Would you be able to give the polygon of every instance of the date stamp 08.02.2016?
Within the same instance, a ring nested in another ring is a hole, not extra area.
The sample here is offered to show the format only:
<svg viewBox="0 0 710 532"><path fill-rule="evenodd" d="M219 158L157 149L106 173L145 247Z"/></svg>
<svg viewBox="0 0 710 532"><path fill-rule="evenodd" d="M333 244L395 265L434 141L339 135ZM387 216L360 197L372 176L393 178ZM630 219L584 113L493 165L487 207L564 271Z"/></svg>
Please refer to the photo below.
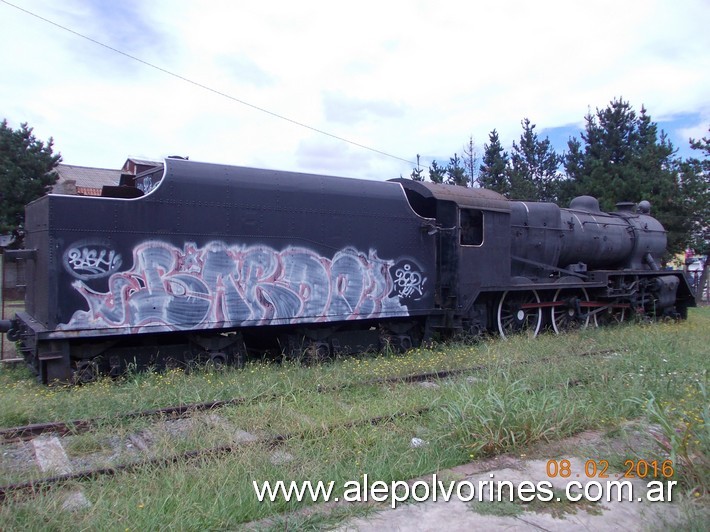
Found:
<svg viewBox="0 0 710 532"><path fill-rule="evenodd" d="M609 473L609 461L589 459L585 461L584 467L579 470L574 470L572 463L566 459L556 460L552 459L547 461L546 468L546 473L549 478L573 478L604 479L609 478L668 479L672 478L675 472L672 460L668 459L663 461L656 460L632 459L625 460L623 464L624 472L616 474Z"/></svg>

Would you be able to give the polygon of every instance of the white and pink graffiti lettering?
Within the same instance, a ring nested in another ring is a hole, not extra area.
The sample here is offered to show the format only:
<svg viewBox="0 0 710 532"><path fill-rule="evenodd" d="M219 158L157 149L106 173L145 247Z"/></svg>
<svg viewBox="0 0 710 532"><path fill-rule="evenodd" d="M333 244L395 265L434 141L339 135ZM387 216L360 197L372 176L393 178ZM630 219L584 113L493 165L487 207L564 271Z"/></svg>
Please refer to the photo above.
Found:
<svg viewBox="0 0 710 532"><path fill-rule="evenodd" d="M76 312L68 323L60 326L62 330L117 328L127 328L134 332L163 330L168 331L266 324L283 324L403 316L408 314L407 307L399 302L398 289L390 274L393 262L378 258L374 250L366 254L351 248L341 249L330 259L305 248L289 247L280 252L266 246L230 247L221 242L213 242L201 248L190 242L181 249L165 242L149 241L137 246L133 252L133 267L127 271L113 273L108 280L108 293L94 291L81 280L74 281L72 285L87 301L90 310ZM411 283L401 287L412 291Z"/></svg>

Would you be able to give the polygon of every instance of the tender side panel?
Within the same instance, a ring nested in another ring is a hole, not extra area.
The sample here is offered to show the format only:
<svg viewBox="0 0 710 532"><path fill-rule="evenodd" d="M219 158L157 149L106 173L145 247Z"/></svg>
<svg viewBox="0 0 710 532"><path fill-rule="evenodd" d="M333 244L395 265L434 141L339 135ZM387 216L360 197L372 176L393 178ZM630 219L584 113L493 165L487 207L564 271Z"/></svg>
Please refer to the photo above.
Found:
<svg viewBox="0 0 710 532"><path fill-rule="evenodd" d="M426 315L433 308L434 272L434 238L422 229L422 219L413 212L397 184L201 164L185 161L169 161L163 183L149 195L135 200L55 197L56 221L51 234L60 259L57 285L61 307L54 337L232 328L240 326L279 325Z"/></svg>
<svg viewBox="0 0 710 532"><path fill-rule="evenodd" d="M57 306L55 250L50 242L49 229L51 222L51 197L45 196L33 202L26 206L25 241L25 248L33 251L32 258L27 260L25 276L27 283L25 298L25 311L45 327L55 319L55 310Z"/></svg>

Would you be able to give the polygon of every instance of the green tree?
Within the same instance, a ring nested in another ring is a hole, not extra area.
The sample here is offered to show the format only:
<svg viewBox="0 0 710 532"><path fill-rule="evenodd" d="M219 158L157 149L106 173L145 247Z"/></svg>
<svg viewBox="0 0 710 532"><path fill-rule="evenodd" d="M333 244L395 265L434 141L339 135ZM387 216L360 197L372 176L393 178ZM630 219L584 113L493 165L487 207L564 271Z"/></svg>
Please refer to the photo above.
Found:
<svg viewBox="0 0 710 532"><path fill-rule="evenodd" d="M461 160L455 152L446 168L446 183L461 186L467 187L469 180Z"/></svg>
<svg viewBox="0 0 710 532"><path fill-rule="evenodd" d="M559 184L561 177L558 169L562 161L561 157L556 154L548 138L541 140L534 130L536 126L526 117L521 123L523 127L523 132L520 138L520 144L513 143L511 154L510 181L509 198L553 202L557 200Z"/></svg>
<svg viewBox="0 0 710 532"><path fill-rule="evenodd" d="M47 193L58 178L54 169L61 160L61 154L54 155L52 150L53 142L51 137L46 144L33 136L33 130L24 122L17 131L9 127L6 119L0 123L0 233L5 234L10 233L21 234L24 221L24 206Z"/></svg>
<svg viewBox="0 0 710 532"><path fill-rule="evenodd" d="M680 163L675 157L675 150L663 131L660 132L644 108L637 114L629 103L616 98L604 109L586 115L585 131L581 134L582 142L572 138L568 144L569 152L563 157L569 181L563 188L566 201L576 195L588 194L597 197L603 210L614 210L616 202L649 200L653 207L652 214L661 221L668 233L668 249L673 253L683 249L689 237L690 225L690 204L688 200L688 191L682 184Z"/></svg>
<svg viewBox="0 0 710 532"><path fill-rule="evenodd" d="M472 136L469 136L469 141L463 148L463 163L466 177L468 178L468 182L472 187L477 186L478 180L478 176L479 156Z"/></svg>
<svg viewBox="0 0 710 532"><path fill-rule="evenodd" d="M431 165L429 168L429 178L431 182L436 183L443 183L446 176L446 168L439 166L435 159L433 160Z"/></svg>
<svg viewBox="0 0 710 532"><path fill-rule="evenodd" d="M572 196L587 194L598 198L604 209L611 210L617 201L633 201L628 197L629 189L637 189L638 180L630 178L633 170L630 163L634 158L631 153L638 146L637 117L629 103L622 100L613 100L607 109L597 110L596 114L588 113L585 118L585 131L581 134L582 142L572 138L568 143L570 151L565 157L565 168L572 183L568 190Z"/></svg>
<svg viewBox="0 0 710 532"><path fill-rule="evenodd" d="M567 179L560 180L558 202L561 207L567 206L572 199L578 195L579 187L579 182L583 179L585 154L582 144L576 137L570 137L568 141L568 147L569 151L562 156L562 160L566 173Z"/></svg>
<svg viewBox="0 0 710 532"><path fill-rule="evenodd" d="M489 189L504 195L508 194L510 189L508 178L508 173L509 158L502 146L497 132L495 129L489 133L489 143L484 145L484 152L478 178L479 185L483 188Z"/></svg>
<svg viewBox="0 0 710 532"><path fill-rule="evenodd" d="M697 157L691 157L681 162L681 180L688 202L688 209L691 213L690 220L690 239L689 246L701 254L710 254L710 136L698 140L690 139L690 147L699 153Z"/></svg>
<svg viewBox="0 0 710 532"><path fill-rule="evenodd" d="M701 167L704 172L710 173L710 138L703 137L701 140L695 140L691 138L689 142L691 149L700 151L703 158L700 162ZM707 131L710 133L710 126Z"/></svg>
<svg viewBox="0 0 710 532"><path fill-rule="evenodd" d="M419 181L423 181L425 180L425 176L423 174L423 170L420 166L420 155L418 154L416 155L417 161L417 166L413 169L411 175L410 173L410 177L412 180Z"/></svg>

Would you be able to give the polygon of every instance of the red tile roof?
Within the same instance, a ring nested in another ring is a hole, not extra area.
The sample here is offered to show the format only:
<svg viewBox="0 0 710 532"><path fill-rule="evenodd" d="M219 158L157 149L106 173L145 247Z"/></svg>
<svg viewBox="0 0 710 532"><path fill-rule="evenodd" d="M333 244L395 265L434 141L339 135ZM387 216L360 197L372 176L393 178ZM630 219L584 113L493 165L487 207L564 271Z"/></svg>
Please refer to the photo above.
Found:
<svg viewBox="0 0 710 532"><path fill-rule="evenodd" d="M78 195L91 196L101 196L102 192L102 188L94 188L77 186L76 188L77 192Z"/></svg>

